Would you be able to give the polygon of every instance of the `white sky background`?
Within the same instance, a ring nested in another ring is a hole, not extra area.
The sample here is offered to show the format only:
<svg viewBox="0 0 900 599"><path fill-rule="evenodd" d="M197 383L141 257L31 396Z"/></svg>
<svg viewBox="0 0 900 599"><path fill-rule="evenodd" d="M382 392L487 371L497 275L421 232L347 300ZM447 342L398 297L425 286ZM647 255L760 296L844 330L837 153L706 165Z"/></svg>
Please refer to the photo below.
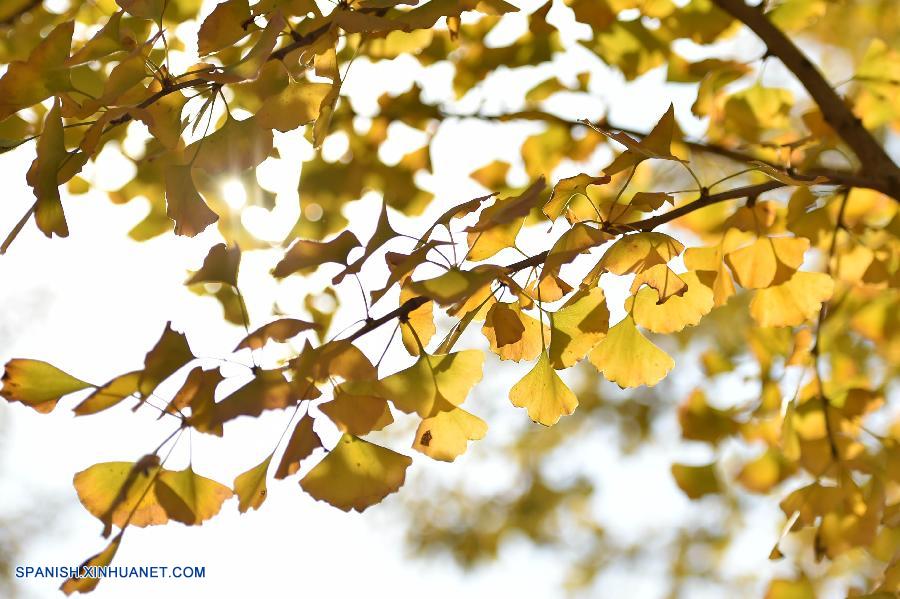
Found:
<svg viewBox="0 0 900 599"><path fill-rule="evenodd" d="M198 592L225 597L247 594L263 597L315 596L430 597L489 596L558 597L566 570L552 556L516 542L504 546L497 564L466 574L447 560L411 561L403 544L403 520L394 495L363 514L347 514L310 498L298 488L296 476L284 481L270 481L268 497L261 510L238 516L236 499L225 503L221 514L198 528L179 524L128 530L114 563L121 565L206 565L205 580L103 580L92 598L192 597ZM142 218L147 206L140 200L116 207L101 193L63 198L71 237L49 241L29 222L0 265L0 362L18 356L42 359L96 384L138 367L168 320L187 335L196 356L224 356L244 334L242 329L223 322L217 301L192 294L182 285L188 270L198 268L209 248L220 240L214 226L193 240L168 234L144 243L130 242L125 233ZM70 399L46 416L19 405L0 404L0 423L5 424L0 485L0 513L14 513L19 507L60 511L50 533L34 540L20 563L31 565L75 564L104 547L99 522L79 505L71 480L73 474L101 461L134 460L153 449L174 427L147 408L132 415L129 400L95 417L73 418ZM691 134L702 135L703 125L689 115L694 86L664 86L665 71L658 69L629 84L569 40L572 52L527 77L498 74L456 107L459 112L481 109L487 113L515 110L524 91L553 73L570 82L580 71L591 70L591 102L556 102L572 118L608 116L617 125L647 130L674 100L680 125ZM610 446L595 442L580 447L572 462L597 464L603 502L595 507L615 533L672 526L694 509L670 479L669 464L678 459L703 461L709 454L680 443L674 415L662 431L663 443L621 461ZM494 159L511 161L513 184L527 184L517 150L525 136L539 130L538 125L505 126L447 121L432 144L433 173L425 181L437 198L421 220L390 214L396 229L415 235L447 207L485 193L467 174ZM229 424L224 442L199 433L182 440L167 466L181 469L191 450L195 472L227 484L268 455L289 414L281 411ZM381 92L403 93L417 77L429 100L451 97L447 67L424 70L411 58L373 68L362 61L354 63L344 87L360 113L372 111ZM261 209L245 211L245 225L269 239L281 239L297 219L296 166L310 151L299 132L275 135L282 159L262 168L261 183L280 192L272 215ZM269 322L274 298L287 310L302 305L303 294L321 290L334 272L305 279L293 276L279 290L267 273L282 251L245 253L240 282L249 304L252 327ZM489 419L492 437L522 426L528 417L505 400L508 389L530 366L503 364L488 358L484 382L466 406L479 415L487 403L503 420ZM452 464L437 463L396 442L392 448L414 456L407 475L410 486L421 477L443 477L477 487L503 476L502 468L481 462L487 453L472 449ZM773 568L766 558L777 536L778 508L771 500L747 516L750 528L729 566L735 575ZM34 200L24 178L34 150L31 143L0 158L5 193L0 204L0 233L5 233ZM663 591L658 564L646 564L646 571L604 574L597 588L606 596L659 597ZM346 206L352 229L364 241L370 236L380 203L376 196ZM350 277L338 290L344 309L331 330L335 331L364 314L355 282ZM88 173L101 188L130 175L113 153L106 153ZM58 597L59 579L28 580L19 587L26 598ZM394 149L385 148L383 158L397 158L422 142L400 131ZM410 362L397 339L381 370L391 373ZM360 344L376 360L392 328L386 327ZM508 36L495 35L497 44L513 40L524 28L524 15L512 15L504 25ZM363 271L367 291L385 281L380 267ZM545 229L524 232L524 248L546 243ZM574 23L559 20L565 12L553 9L549 20L571 33ZM396 306L396 292L375 306L375 316ZM551 179L577 174L582 168L563 165ZM609 287L615 321L622 290ZM167 398L181 380L161 386L157 394ZM225 375L246 375L242 367L223 365ZM753 56L760 48L746 35L741 41ZM771 64L765 79L785 83ZM609 156L600 154L591 165L598 171ZM696 368L682 358L675 371ZM516 254L500 254L498 261L515 261ZM513 1L529 10L540 2ZM729 389L735 400L747 390ZM692 597L712 596L698 588Z"/></svg>

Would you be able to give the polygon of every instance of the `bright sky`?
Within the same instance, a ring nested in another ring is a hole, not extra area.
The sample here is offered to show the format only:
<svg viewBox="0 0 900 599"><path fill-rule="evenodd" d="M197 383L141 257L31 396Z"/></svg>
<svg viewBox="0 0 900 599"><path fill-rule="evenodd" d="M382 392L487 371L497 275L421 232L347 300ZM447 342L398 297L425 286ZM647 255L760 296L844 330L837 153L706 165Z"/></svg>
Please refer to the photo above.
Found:
<svg viewBox="0 0 900 599"><path fill-rule="evenodd" d="M221 514L198 529L175 524L128 531L115 561L120 565L206 565L205 580L103 580L93 598L193 597L199 591L212 596L332 596L403 597L422 594L432 599L466 596L558 597L565 571L553 557L517 542L504 547L498 564L468 575L446 561L410 560L403 543L403 517L394 496L363 514L346 514L304 495L294 478L271 484L263 509L238 517L236 500L226 503ZM187 336L196 356L221 356L242 337L242 330L223 322L217 302L191 294L183 285L187 270L198 268L209 247L220 240L213 227L193 240L166 235L139 245L124 236L147 210L142 200L115 207L101 193L63 198L72 237L48 241L30 222L0 264L0 361L22 356L43 359L94 383L138 367L170 318ZM30 545L21 565L74 565L103 547L100 523L81 507L70 482L74 473L101 461L133 460L153 449L173 428L146 409L132 415L128 402L95 417L74 419L67 401L48 416L0 403L0 422L6 424L0 492L0 513L14 513L19 506L59 515L52 527ZM488 80L481 96L465 98L458 109L490 112L517 109L509 89L525 90L554 72L566 81L589 68L596 102L562 101L555 106L576 118L597 118L610 106L609 119L618 125L646 129L674 100L681 125L691 133L702 134L702 125L690 117L691 87L663 85L664 73L656 70L630 85L574 44L566 57L526 78L501 74ZM598 510L618 533L672 526L693 508L672 483L668 466L677 458L704 460L705 454L677 443L677 425L671 417L665 443L621 461L607 443L590 443L571 459L604 466L596 475L605 491ZM434 171L425 181L438 197L421 222L391 214L397 229L417 234L425 221L452 205L484 193L467 174L494 159L513 161L513 183L526 184L517 149L524 136L538 129L533 125L503 128L471 122L445 124L432 144ZM285 425L285 412L230 424L223 442L199 433L179 445L169 466L183 468L191 453L195 471L225 483L266 456ZM271 160L261 169L260 182L280 193L272 214L260 208L245 211L244 224L261 238L280 239L297 218L296 165L311 151L296 133L276 137L282 160ZM381 92L402 93L416 77L432 98L449 96L446 68L425 71L413 60L401 60L392 65L354 64L345 86L359 112L371 111ZM266 273L281 255L277 251L246 254L240 276L254 325L267 323L274 296L282 306L298 306L305 293L319 291L333 273L306 279L294 277L279 291ZM777 537L778 509L770 502L758 508L732 567L735 575L772 567L765 558ZM0 158L5 188L0 217L3 235L33 201L23 176L34 154L29 144ZM488 450L474 449L449 466L416 454L409 485L426 478L492 477L478 461ZM658 597L663 591L658 568L648 563L646 572L613 572L602 579L606 596ZM485 384L468 406L474 411L501 396L528 367L487 361ZM110 151L86 174L100 187L113 188L130 174ZM346 208L354 231L362 240L370 235L380 201L369 197ZM345 308L334 331L363 313L353 280L338 289ZM19 587L26 598L56 597L60 580L28 580ZM488 422L497 431L522 426L524 413L509 406L495 410L505 422ZM383 158L398 157L422 141L401 131L393 148L385 148ZM495 36L497 44L516 38L525 18L512 15ZM376 359L390 332L389 328L364 339L363 349ZM398 342L382 367L387 374L404 366L409 359ZM545 241L546 230L526 233L525 244ZM362 280L370 288L384 276L373 268ZM396 294L375 307L379 315L396 305ZM171 381L157 392L166 398L181 381ZM225 374L243 375L243 367L224 364ZM575 175L574 167L563 166L555 177ZM339 154L341 142L335 138L325 150ZM593 165L598 171L608 156L597 156ZM608 289L615 305L622 290ZM240 189L234 191L235 209L241 205ZM573 23L555 22L571 31ZM529 8L537 2L513 2Z"/></svg>

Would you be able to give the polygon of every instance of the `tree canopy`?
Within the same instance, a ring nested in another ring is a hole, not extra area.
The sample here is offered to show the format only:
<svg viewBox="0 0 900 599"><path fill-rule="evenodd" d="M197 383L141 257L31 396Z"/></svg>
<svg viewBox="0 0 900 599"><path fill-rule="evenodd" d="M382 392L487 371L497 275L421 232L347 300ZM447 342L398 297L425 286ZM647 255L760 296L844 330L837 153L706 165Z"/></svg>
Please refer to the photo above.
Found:
<svg viewBox="0 0 900 599"><path fill-rule="evenodd" d="M191 346L205 332L168 324L134 369L92 382L34 355L7 361L0 396L44 414L62 408L84 417L127 405L121 419L162 418L173 430L145 455L95 464L73 476L78 499L99 520L106 544L86 564L109 565L130 528L177 522L198 526L224 509L263 510L270 482L297 476L301 492L344 511L363 511L399 491L415 460L454 461L488 433L489 422L468 410L465 403L500 360L528 365L506 388L507 408L548 429L518 439L518 466L529 469L531 484L504 512L471 502L464 528L422 522L415 542L448 548L468 563L495 552L499 537L491 517L540 541L555 507L588 493L583 480L561 490L545 482L522 446L542 456L612 409L645 434L656 402L675 400L682 439L707 445L713 460L671 464L673 480L691 500L764 493L783 510L786 525L769 558L791 562L791 574L765 583L771 599L813 597L837 567L852 570L849 596L893 597L900 584L900 421L894 421L900 348L900 167L894 158L900 121L900 6L892 1L785 0L748 6L743 0L339 0L100 0L53 3L13 0L0 6L0 152L34 157L23 177L35 197L17 222L4 223L3 260L20 260L15 239L36 229L48 238L46 252L60 251L78 195L99 191L94 178L100 155L111 151L133 168L133 176L107 196L114 203L144 202L148 211L127 234L137 242L174 234L210 248L184 285L221 303L221 316L237 330L235 347L221 347L215 359L253 362L241 387ZM166 464L185 432L226 437L230 422L282 410L285 430L255 466L224 482ZM469 176L472 195L444 202L431 179L433 147L443 132L471 121L490 124L498 136L525 122L530 132ZM296 222L277 240L255 232L222 188L236 182L249 205L271 211L279 200L260 174L274 162L297 175ZM616 124L603 100L605 86L655 77L658 94L681 90L664 111L640 115L643 128ZM414 73L405 91L358 103L350 89L356 73L390 61ZM598 395L598 377L625 389L655 387L681 368L701 368L700 379L673 399L650 390L630 403L613 405ZM266 290L241 285L248 255L273 255ZM303 305L278 305L271 290L325 276L325 289L304 288ZM266 322L251 322L245 298L265 293L275 307ZM65 594L93 591L99 580L73 577L61 586ZM378 199L372 224L355 219L361 198ZM735 442L749 448L737 468L719 458ZM518 96L494 83L504 77L533 82ZM602 557L602 544L580 566L583 584ZM404 365L386 370L383 356L402 345ZM748 402L719 398L737 385L752 389ZM363 313L347 316L340 306L361 294ZM284 158L288 142L305 148L302 159ZM169 396L156 391L172 379L180 386ZM387 346L366 341L387 328Z"/></svg>

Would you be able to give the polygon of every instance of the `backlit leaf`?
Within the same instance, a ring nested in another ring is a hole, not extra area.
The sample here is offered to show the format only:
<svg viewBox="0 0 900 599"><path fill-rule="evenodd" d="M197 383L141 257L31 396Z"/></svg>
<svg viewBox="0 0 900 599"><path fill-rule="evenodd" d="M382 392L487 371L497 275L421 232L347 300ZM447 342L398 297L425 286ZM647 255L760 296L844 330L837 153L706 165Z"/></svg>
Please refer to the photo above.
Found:
<svg viewBox="0 0 900 599"><path fill-rule="evenodd" d="M674 362L671 357L641 334L638 330L632 317L628 316L610 329L605 339L600 342L589 355L589 359L606 378L624 388L643 386L653 386L665 377L674 366Z"/></svg>
<svg viewBox="0 0 900 599"><path fill-rule="evenodd" d="M239 500L239 512L244 513L251 509L257 510L266 499L267 493L266 480L268 469L273 455L269 455L263 462L238 476L234 481L233 486L234 492L237 496Z"/></svg>
<svg viewBox="0 0 900 599"><path fill-rule="evenodd" d="M514 406L526 408L529 416L533 421L546 426L551 426L557 423L562 416L572 414L578 405L578 400L575 395L562 380L552 366L546 352L541 352L538 361L529 373L512 387L509 394L510 400Z"/></svg>
<svg viewBox="0 0 900 599"><path fill-rule="evenodd" d="M2 379L3 385L0 389L0 395L11 402L20 402L42 413L48 413L54 409L60 398L66 395L93 386L43 361L27 359L13 359L6 363Z"/></svg>
<svg viewBox="0 0 900 599"><path fill-rule="evenodd" d="M283 479L295 473L299 470L301 462L312 454L315 449L322 447L321 441L313 428L313 420L307 413L299 420L292 433L275 474L275 479Z"/></svg>
<svg viewBox="0 0 900 599"><path fill-rule="evenodd" d="M326 502L344 511L354 510L361 512L371 506L380 502L389 494L397 491L405 481L406 470L412 462L411 458L353 436L345 434L323 460L316 465L300 482L301 487L315 499Z"/></svg>

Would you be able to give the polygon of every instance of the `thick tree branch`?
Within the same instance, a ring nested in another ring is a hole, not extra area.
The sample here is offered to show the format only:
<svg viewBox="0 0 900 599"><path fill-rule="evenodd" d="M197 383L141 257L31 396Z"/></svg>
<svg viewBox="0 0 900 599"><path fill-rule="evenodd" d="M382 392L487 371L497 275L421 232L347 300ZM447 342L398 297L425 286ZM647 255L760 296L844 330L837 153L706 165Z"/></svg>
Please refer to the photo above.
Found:
<svg viewBox="0 0 900 599"><path fill-rule="evenodd" d="M743 0L713 0L716 5L746 25L766 44L768 54L778 58L797 78L817 104L825 120L854 152L861 163L861 172L883 180L888 191L895 198L900 199L900 170L884 149L845 103L816 67L782 31L766 18L760 7L747 5Z"/></svg>

